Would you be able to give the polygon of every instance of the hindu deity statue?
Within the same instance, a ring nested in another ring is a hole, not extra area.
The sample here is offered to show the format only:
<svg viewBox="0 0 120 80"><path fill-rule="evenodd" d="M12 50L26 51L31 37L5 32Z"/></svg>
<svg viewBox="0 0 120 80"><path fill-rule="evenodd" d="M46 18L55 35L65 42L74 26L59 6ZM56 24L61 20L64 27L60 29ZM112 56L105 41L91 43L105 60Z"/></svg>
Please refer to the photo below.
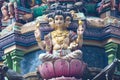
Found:
<svg viewBox="0 0 120 80"><path fill-rule="evenodd" d="M67 30L67 28L71 22L72 21L72 17L70 13L68 12L64 12L61 10L59 10L55 11L53 14L52 13L50 18L50 14L48 18L49 22L49 25L53 28L55 29L44 37L44 41L41 41L41 33L39 29L37 28L35 31L35 36L39 46L42 50L46 50L46 54L43 54L45 53L39 55L40 60L45 61L47 61L59 59L66 59L68 60L77 58L81 58L82 56L82 51L77 49L79 48L77 47L81 47L83 42L83 35L84 29L82 25L82 23L83 22L79 21L79 26L77 30L77 35L75 32ZM36 25L39 26L39 24Z"/></svg>
<svg viewBox="0 0 120 80"><path fill-rule="evenodd" d="M81 78L86 67L86 65L82 60L82 52L80 49L83 43L83 36L84 28L83 23L81 20L77 20L78 22L77 21L78 26L76 32L73 31L69 29L69 27L72 23L74 19L71 13L70 12L66 12L58 9L52 12L47 15L48 25L45 29L47 28L51 28L51 30L48 34L44 36L44 40L41 40L42 35L42 31L41 31L44 27L41 22L37 23L36 25L36 29L34 33L35 35L36 40L40 48L41 49L46 51L46 53L42 53L39 55L39 59L43 62L42 64L38 66L38 70L37 70L39 74L43 79L52 80L76 80L81 79Z"/></svg>
<svg viewBox="0 0 120 80"><path fill-rule="evenodd" d="M14 4L13 6L14 1L10 2L4 1L3 5L1 9L3 17L4 22L5 21L9 19L9 18L13 18L14 16Z"/></svg>
<svg viewBox="0 0 120 80"><path fill-rule="evenodd" d="M5 0L3 3L3 5L1 9L3 17L3 21L5 21L9 19L11 19L15 17L14 14L15 16L15 9L18 5L19 6L25 7L29 5L25 5L25 0ZM29 0L27 0L27 1L28 1Z"/></svg>
<svg viewBox="0 0 120 80"><path fill-rule="evenodd" d="M41 3L41 1L39 0L4 0L3 5L1 9L3 17L2 20L5 21L9 19L11 19L15 17L15 8L19 7L28 8L34 7L36 5L40 5Z"/></svg>

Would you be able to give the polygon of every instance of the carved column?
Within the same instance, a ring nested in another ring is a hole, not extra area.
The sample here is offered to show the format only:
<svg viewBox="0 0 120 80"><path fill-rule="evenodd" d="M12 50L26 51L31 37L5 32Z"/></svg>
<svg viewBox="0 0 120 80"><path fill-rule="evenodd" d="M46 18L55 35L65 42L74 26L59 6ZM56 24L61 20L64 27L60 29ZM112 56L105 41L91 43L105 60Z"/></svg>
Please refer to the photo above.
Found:
<svg viewBox="0 0 120 80"><path fill-rule="evenodd" d="M105 50L108 55L108 63L110 64L116 57L117 50L118 46L119 45L113 42L110 42L105 45Z"/></svg>
<svg viewBox="0 0 120 80"><path fill-rule="evenodd" d="M5 56L2 56L3 61L4 59L3 63L11 69L13 68L12 65L12 60L10 54L11 53L7 53L5 54L3 55Z"/></svg>
<svg viewBox="0 0 120 80"><path fill-rule="evenodd" d="M108 53L108 62L109 64L115 59L113 58L117 58L120 59L120 44L115 43L111 42L109 44L108 42L105 46L106 53ZM118 72L120 76L120 63L118 63L115 74L117 73L118 75Z"/></svg>
<svg viewBox="0 0 120 80"><path fill-rule="evenodd" d="M13 64L12 63L13 69L13 70L19 73L20 73L21 69L20 71L20 63L24 54L23 51L19 50L15 49L17 50L14 50L11 52L10 53Z"/></svg>
<svg viewBox="0 0 120 80"><path fill-rule="evenodd" d="M119 43L116 55L116 56L120 61L120 45ZM120 63L118 63L117 71L119 71L120 72ZM120 74L120 73L119 73L119 74Z"/></svg>

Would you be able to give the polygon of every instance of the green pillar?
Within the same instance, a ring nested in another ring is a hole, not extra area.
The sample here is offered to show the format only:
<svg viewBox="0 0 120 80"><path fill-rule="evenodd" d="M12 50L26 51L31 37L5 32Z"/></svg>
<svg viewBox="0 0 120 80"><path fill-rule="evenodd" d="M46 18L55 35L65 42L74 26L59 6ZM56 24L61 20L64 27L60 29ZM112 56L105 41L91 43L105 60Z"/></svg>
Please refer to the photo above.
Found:
<svg viewBox="0 0 120 80"><path fill-rule="evenodd" d="M111 61L112 63L113 61L116 57L117 50L118 48L118 44L117 44L113 42L110 42L105 45L105 50L108 55L108 62L110 65Z"/></svg>
<svg viewBox="0 0 120 80"><path fill-rule="evenodd" d="M119 43L116 55L116 56L120 61L120 45ZM118 63L117 70L118 71L120 72L120 63Z"/></svg>
<svg viewBox="0 0 120 80"><path fill-rule="evenodd" d="M117 58L120 59L120 44L115 43L111 42L109 44L108 42L105 46L106 53L108 53L108 62L109 64L115 59L113 58ZM120 75L120 62L117 66L114 74Z"/></svg>
<svg viewBox="0 0 120 80"><path fill-rule="evenodd" d="M12 65L12 60L10 54L11 53L6 53L3 57L2 55L3 63L11 69L13 68Z"/></svg>
<svg viewBox="0 0 120 80"><path fill-rule="evenodd" d="M13 70L19 73L21 72L21 70L20 63L24 54L23 51L19 50L14 50L10 52L11 57L13 65L12 63L13 69Z"/></svg>

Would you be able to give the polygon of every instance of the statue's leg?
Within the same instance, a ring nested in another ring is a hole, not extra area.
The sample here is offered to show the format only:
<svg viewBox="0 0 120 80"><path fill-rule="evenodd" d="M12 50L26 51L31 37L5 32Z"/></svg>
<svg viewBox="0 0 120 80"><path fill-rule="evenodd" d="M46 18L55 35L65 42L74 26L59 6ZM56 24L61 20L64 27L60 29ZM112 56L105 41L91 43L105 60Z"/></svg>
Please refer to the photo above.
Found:
<svg viewBox="0 0 120 80"><path fill-rule="evenodd" d="M13 18L14 16L14 6L12 2L10 2L9 4L8 2L8 7L10 18Z"/></svg>
<svg viewBox="0 0 120 80"><path fill-rule="evenodd" d="M63 57L63 59L69 59L67 60L74 59L81 59L82 57L82 51L80 50L76 50Z"/></svg>
<svg viewBox="0 0 120 80"><path fill-rule="evenodd" d="M3 17L3 19L4 21L9 19L8 11L7 6L2 6L1 10Z"/></svg>
<svg viewBox="0 0 120 80"><path fill-rule="evenodd" d="M111 0L111 10L115 10L116 2L115 0Z"/></svg>
<svg viewBox="0 0 120 80"><path fill-rule="evenodd" d="M45 53L39 55L39 59L44 62L45 61L49 61L58 59L59 58L55 56L52 54L46 53L44 54Z"/></svg>

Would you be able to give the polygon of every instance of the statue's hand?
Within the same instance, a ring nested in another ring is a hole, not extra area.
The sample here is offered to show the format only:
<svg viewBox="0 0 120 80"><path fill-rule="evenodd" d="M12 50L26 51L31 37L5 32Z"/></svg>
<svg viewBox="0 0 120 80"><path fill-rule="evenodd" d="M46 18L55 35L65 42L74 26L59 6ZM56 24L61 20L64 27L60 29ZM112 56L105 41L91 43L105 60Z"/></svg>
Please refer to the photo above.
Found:
<svg viewBox="0 0 120 80"><path fill-rule="evenodd" d="M34 32L35 37L37 41L41 41L41 33L39 29L36 29Z"/></svg>
<svg viewBox="0 0 120 80"><path fill-rule="evenodd" d="M68 49L72 49L70 50L77 48L78 44L74 42L70 43L70 46L68 48Z"/></svg>
<svg viewBox="0 0 120 80"><path fill-rule="evenodd" d="M40 24L41 23L37 21L36 24L35 28L36 26L34 33L35 37L37 41L41 41L41 33L39 29Z"/></svg>
<svg viewBox="0 0 120 80"><path fill-rule="evenodd" d="M46 36L45 35L44 39L46 43L47 46L52 47L52 41L50 37Z"/></svg>
<svg viewBox="0 0 120 80"><path fill-rule="evenodd" d="M35 28L36 27L37 30L39 28L40 24L41 23L37 21L36 24Z"/></svg>
<svg viewBox="0 0 120 80"><path fill-rule="evenodd" d="M77 30L77 34L79 35L83 35L84 29L82 25L79 25L78 29Z"/></svg>

